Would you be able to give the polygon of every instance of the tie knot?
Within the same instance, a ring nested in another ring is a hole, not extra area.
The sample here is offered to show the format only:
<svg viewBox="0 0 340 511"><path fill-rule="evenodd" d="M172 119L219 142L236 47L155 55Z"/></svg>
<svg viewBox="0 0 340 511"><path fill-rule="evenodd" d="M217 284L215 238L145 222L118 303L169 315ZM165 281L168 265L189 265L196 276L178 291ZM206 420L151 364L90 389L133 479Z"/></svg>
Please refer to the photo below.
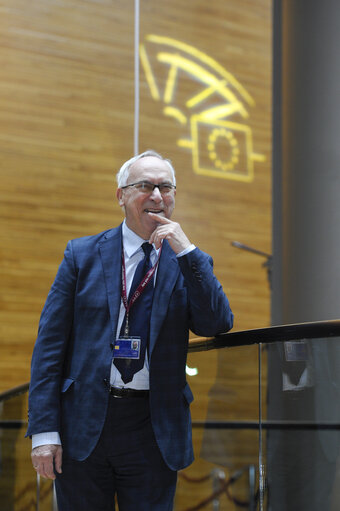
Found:
<svg viewBox="0 0 340 511"><path fill-rule="evenodd" d="M150 256L151 252L153 248L153 247L150 243L146 242L142 244L142 248L144 252L146 258L148 259Z"/></svg>

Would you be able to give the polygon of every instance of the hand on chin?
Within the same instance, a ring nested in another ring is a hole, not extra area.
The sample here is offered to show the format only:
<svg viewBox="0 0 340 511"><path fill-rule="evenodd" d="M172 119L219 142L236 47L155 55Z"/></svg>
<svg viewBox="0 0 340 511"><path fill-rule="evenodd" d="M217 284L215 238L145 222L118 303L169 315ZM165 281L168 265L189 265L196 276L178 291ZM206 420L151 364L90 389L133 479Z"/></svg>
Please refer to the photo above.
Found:
<svg viewBox="0 0 340 511"><path fill-rule="evenodd" d="M159 224L159 222L157 218L152 215L155 215L165 217L164 210L157 209L146 209L145 211L147 215L149 225L152 225L154 230Z"/></svg>

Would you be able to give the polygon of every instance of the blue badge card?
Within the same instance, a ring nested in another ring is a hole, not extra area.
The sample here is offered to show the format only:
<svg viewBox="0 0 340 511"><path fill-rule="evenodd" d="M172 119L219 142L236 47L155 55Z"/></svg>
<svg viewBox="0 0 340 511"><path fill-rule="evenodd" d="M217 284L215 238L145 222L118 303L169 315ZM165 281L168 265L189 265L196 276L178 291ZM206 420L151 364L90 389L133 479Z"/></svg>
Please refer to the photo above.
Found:
<svg viewBox="0 0 340 511"><path fill-rule="evenodd" d="M115 340L113 358L129 359L139 359L140 355L140 351L141 341L140 337L131 337L125 337L127 338L121 337Z"/></svg>

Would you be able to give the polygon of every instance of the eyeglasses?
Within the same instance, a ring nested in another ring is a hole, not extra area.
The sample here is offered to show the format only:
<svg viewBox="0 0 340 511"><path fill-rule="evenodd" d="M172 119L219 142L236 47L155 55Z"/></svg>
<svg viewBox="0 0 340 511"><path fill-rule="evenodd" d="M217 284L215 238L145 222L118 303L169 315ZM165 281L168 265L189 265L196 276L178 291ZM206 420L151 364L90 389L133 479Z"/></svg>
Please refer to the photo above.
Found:
<svg viewBox="0 0 340 511"><path fill-rule="evenodd" d="M166 183L156 184L146 181L140 181L135 183L134 183L121 187L121 189L125 189L130 187L134 187L135 188L142 193L147 194L151 194L154 190L157 187L162 195L166 195L173 191L176 187L176 186L170 183Z"/></svg>

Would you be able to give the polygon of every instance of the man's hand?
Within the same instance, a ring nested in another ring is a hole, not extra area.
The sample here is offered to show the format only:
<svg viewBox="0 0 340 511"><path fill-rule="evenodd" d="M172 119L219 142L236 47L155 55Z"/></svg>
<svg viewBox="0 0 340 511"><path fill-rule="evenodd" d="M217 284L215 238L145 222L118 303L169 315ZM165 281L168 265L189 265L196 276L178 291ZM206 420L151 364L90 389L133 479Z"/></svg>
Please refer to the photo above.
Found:
<svg viewBox="0 0 340 511"><path fill-rule="evenodd" d="M183 231L180 225L176 222L174 222L167 218L157 214L153 213L147 213L159 224L154 231L151 236L149 242L155 244L156 249L160 248L162 240L167 239L173 251L177 254L189 247L191 243Z"/></svg>
<svg viewBox="0 0 340 511"><path fill-rule="evenodd" d="M48 479L55 479L56 477L54 472L54 468L58 473L62 473L62 449L61 445L48 444L36 447L31 452L31 456L33 467L37 472L41 476Z"/></svg>

